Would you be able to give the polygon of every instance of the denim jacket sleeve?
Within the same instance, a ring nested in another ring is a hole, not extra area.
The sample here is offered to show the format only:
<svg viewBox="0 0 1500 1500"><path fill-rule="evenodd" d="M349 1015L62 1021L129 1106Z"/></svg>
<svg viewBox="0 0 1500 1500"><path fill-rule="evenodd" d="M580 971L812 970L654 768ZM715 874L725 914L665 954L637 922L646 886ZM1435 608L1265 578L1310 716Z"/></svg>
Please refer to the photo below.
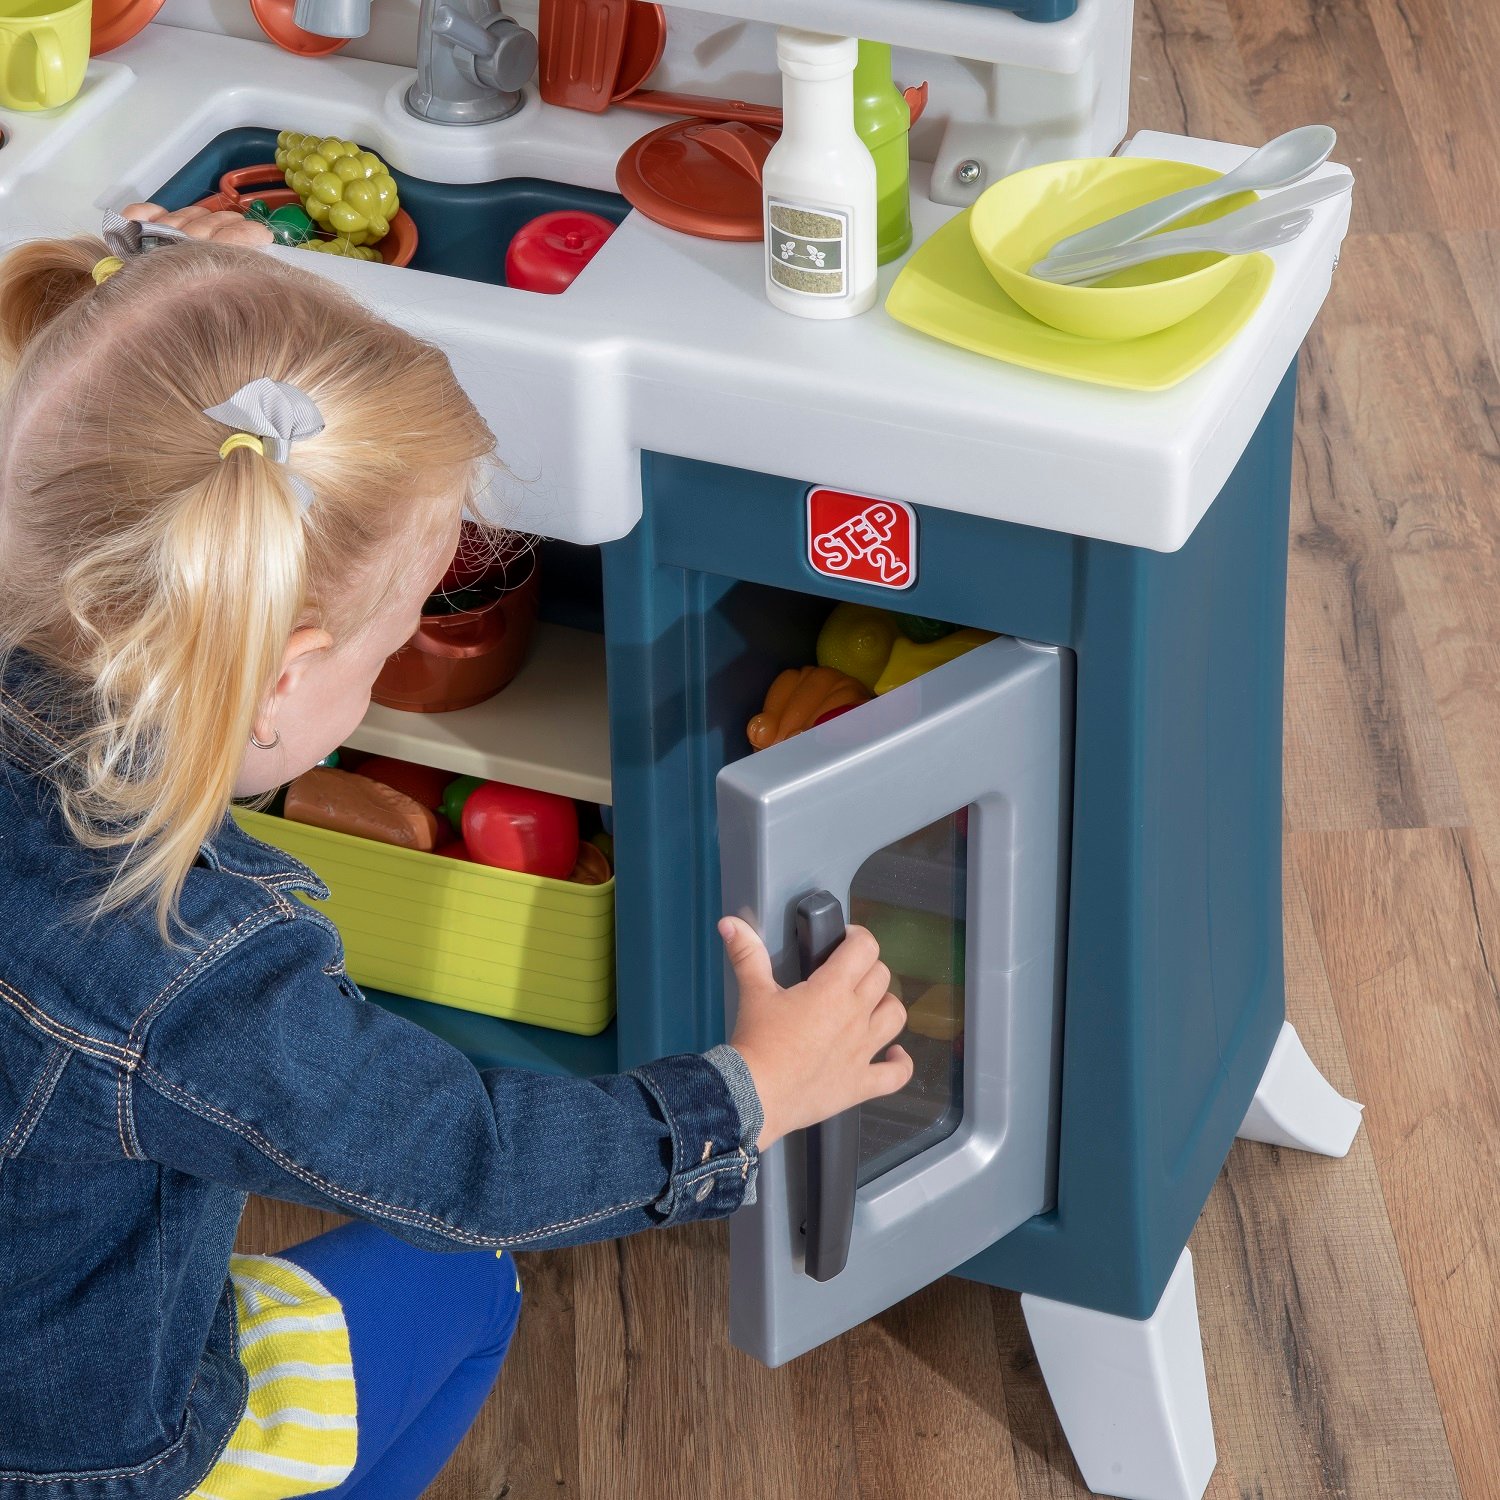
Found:
<svg viewBox="0 0 1500 1500"><path fill-rule="evenodd" d="M753 1083L733 1049L663 1059L625 1074L578 1080L507 1069L477 1071L458 1050L366 1000L343 974L337 941L321 920L298 916L240 944L202 973L151 1020L129 1088L126 1137L140 1156L185 1173L378 1222L407 1240L434 1248L558 1246L623 1235L650 1227L728 1215L753 1193L760 1119Z"/></svg>

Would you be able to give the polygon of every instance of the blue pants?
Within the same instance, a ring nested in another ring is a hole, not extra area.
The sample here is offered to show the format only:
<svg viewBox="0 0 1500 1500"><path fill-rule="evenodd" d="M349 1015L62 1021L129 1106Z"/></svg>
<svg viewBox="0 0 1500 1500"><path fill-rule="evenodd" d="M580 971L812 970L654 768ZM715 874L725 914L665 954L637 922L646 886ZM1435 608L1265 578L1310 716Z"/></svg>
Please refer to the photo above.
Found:
<svg viewBox="0 0 1500 1500"><path fill-rule="evenodd" d="M519 1283L513 1258L490 1251L446 1253L417 1249L373 1226L356 1221L280 1253L315 1276L341 1302L348 1327L358 1407L358 1458L348 1480L319 1494L329 1500L417 1500L466 1434L494 1383L511 1341L520 1311Z"/></svg>

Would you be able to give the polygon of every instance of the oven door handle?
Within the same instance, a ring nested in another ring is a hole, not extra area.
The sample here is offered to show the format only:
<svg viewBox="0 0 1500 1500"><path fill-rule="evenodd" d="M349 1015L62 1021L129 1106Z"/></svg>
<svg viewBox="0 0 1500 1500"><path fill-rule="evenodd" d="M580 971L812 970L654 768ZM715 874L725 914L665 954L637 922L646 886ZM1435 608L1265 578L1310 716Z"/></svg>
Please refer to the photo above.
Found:
<svg viewBox="0 0 1500 1500"><path fill-rule="evenodd" d="M849 1255L858 1182L860 1130L860 1110L858 1105L806 1130L806 1180L805 1267L808 1275L820 1282L829 1281L845 1268ZM838 899L824 889L803 897L796 906L796 925L801 978L806 979L829 958L845 937L845 918Z"/></svg>

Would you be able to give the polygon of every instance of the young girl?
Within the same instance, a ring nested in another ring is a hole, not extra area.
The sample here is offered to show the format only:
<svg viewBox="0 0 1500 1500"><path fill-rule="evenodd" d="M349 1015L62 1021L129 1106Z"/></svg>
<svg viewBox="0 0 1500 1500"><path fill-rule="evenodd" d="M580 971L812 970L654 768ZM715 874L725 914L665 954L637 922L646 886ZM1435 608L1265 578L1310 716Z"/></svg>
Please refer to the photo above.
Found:
<svg viewBox="0 0 1500 1500"><path fill-rule="evenodd" d="M731 1213L752 1195L759 1152L782 1135L903 1085L912 1064L893 1042L905 1019L870 935L856 929L814 980L782 992L757 937L740 921L721 924L741 994L733 1045L587 1081L473 1068L455 1049L365 1001L346 975L337 931L296 893L322 891L308 869L237 830L226 810L307 770L355 729L382 661L407 639L454 551L461 509L492 439L439 352L374 317L330 284L246 243L262 233L229 216L175 215L139 205L97 239L31 243L0 261L0 1054L0 1500L267 1500L315 1492L384 1500L418 1496L462 1437L496 1376L519 1311L511 1247L558 1246ZM357 1221L275 1258L230 1256L248 1191L338 1211Z"/></svg>

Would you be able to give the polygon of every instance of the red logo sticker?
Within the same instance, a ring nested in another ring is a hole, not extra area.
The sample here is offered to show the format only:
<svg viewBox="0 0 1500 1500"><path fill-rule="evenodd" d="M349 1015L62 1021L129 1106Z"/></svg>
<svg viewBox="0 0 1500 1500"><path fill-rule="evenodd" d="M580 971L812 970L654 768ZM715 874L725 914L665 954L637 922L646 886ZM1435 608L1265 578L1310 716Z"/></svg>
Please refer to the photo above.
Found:
<svg viewBox="0 0 1500 1500"><path fill-rule="evenodd" d="M915 583L917 575L916 516L911 507L902 502L862 496L816 486L807 495L808 536L807 555L812 569L827 576L861 582L890 589L907 589Z"/></svg>

